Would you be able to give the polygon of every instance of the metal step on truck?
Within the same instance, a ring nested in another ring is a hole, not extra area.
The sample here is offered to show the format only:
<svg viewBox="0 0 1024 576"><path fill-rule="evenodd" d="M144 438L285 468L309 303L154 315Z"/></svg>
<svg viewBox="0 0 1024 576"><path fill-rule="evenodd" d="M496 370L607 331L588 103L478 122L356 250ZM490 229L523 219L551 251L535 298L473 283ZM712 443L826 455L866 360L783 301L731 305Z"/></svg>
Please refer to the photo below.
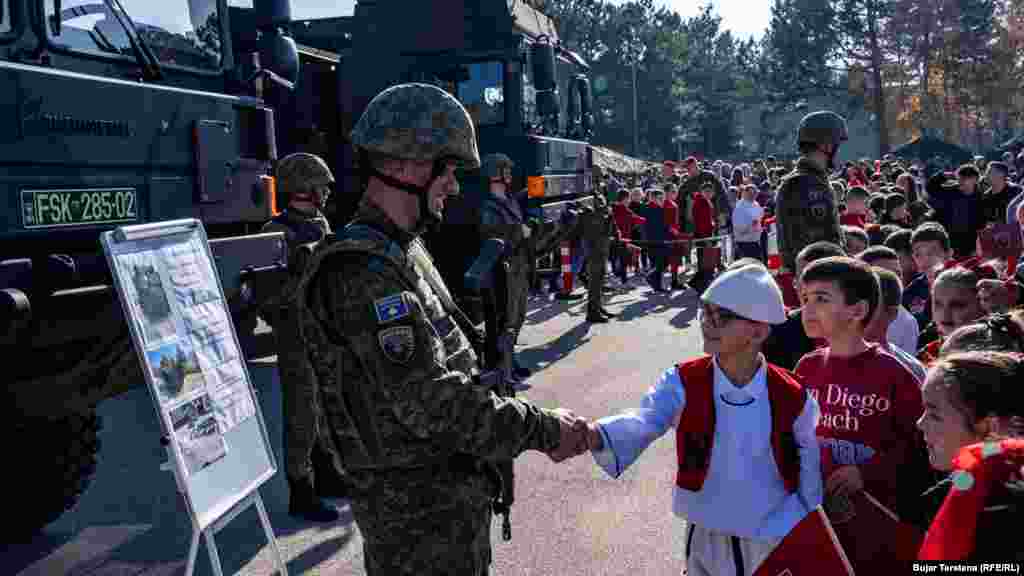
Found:
<svg viewBox="0 0 1024 576"><path fill-rule="evenodd" d="M258 234L276 209L272 165L277 157L274 113L259 96L262 87L294 88L300 66L294 43L281 32L291 18L287 0L257 0L254 10L260 41L251 54L234 51L227 0L163 0L145 3L122 0L0 0L0 193L7 203L0 213L0 355L4 360L2 399L5 457L12 464L4 484L14 512L1 530L4 543L29 536L74 505L94 474L99 445L96 405L144 382L98 240L100 232L121 225L197 217L205 226L245 355L250 358L268 353L269 333L256 331L258 303L285 266L286 251L282 234Z"/></svg>

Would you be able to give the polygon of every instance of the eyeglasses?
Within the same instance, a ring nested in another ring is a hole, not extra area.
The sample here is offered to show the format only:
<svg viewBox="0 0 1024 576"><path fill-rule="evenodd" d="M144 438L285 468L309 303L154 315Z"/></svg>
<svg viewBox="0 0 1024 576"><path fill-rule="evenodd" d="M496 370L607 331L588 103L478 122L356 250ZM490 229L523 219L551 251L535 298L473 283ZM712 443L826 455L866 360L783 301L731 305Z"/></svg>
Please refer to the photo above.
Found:
<svg viewBox="0 0 1024 576"><path fill-rule="evenodd" d="M724 326L732 320L742 319L744 318L726 309L716 306L712 307L706 304L702 304L697 312L697 318L699 323L705 324L714 328L720 328Z"/></svg>

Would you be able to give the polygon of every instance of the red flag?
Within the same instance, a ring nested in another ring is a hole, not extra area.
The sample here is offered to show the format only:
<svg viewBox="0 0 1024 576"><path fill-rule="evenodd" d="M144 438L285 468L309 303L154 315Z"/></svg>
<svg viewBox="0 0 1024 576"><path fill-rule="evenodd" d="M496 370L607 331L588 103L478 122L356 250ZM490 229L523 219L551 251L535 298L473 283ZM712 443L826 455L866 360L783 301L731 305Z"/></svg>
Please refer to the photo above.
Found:
<svg viewBox="0 0 1024 576"><path fill-rule="evenodd" d="M819 576L823 575L836 576L853 576L854 572L822 508L819 506L794 527L754 572L754 576Z"/></svg>

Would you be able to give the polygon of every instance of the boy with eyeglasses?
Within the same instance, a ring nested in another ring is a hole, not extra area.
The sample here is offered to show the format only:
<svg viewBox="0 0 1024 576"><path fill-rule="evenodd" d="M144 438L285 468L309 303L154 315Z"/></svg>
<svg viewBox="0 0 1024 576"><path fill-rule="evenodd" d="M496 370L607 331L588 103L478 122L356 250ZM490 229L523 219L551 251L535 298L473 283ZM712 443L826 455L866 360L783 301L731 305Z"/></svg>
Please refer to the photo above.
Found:
<svg viewBox="0 0 1024 576"><path fill-rule="evenodd" d="M792 374L767 362L760 350L772 327L786 320L781 292L764 265L742 263L717 277L703 293L698 315L706 354L667 369L643 398L639 409L601 419L588 425L588 444L598 466L617 479L651 443L674 427L678 461L672 500L674 514L687 520L687 574L694 576L729 574L750 576L790 530L821 503L822 492L819 448L815 435L819 412L817 403Z"/></svg>

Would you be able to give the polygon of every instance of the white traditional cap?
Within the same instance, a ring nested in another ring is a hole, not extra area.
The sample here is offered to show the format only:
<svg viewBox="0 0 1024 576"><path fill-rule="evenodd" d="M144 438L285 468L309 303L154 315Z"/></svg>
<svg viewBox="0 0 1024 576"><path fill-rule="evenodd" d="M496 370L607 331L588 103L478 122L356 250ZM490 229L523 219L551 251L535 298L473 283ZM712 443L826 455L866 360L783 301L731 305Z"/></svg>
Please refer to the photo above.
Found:
<svg viewBox="0 0 1024 576"><path fill-rule="evenodd" d="M787 319L781 291L766 267L759 264L751 264L725 271L714 280L701 296L702 300L728 310L746 319L771 324L783 324Z"/></svg>

